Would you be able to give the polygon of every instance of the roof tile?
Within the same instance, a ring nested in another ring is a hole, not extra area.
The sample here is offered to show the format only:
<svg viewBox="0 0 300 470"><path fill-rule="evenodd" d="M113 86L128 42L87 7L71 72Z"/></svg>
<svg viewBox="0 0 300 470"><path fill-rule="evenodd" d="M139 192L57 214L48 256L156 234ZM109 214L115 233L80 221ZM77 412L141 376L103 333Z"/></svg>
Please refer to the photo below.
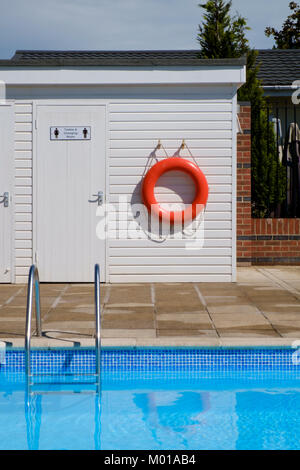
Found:
<svg viewBox="0 0 300 470"><path fill-rule="evenodd" d="M133 51L50 51L28 50L18 50L10 60L0 60L0 66L9 66L13 67L20 66L185 66L218 65L245 65L245 58L235 59L199 59L199 50L159 50L143 51L139 50Z"/></svg>
<svg viewBox="0 0 300 470"><path fill-rule="evenodd" d="M296 80L300 80L300 49L287 49L285 50L275 49L259 50L257 61L260 65L260 69L258 75L259 79L262 80L263 86L290 86Z"/></svg>

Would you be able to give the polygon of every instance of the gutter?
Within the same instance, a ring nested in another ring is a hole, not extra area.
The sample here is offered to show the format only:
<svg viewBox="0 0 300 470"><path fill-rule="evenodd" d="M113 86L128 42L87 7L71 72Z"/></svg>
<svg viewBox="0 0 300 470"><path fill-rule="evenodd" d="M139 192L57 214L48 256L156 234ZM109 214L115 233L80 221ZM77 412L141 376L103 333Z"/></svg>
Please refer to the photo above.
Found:
<svg viewBox="0 0 300 470"><path fill-rule="evenodd" d="M263 89L276 90L287 90L298 89L300 85L300 81L299 80L299 84L291 85L277 85L267 86L263 86Z"/></svg>

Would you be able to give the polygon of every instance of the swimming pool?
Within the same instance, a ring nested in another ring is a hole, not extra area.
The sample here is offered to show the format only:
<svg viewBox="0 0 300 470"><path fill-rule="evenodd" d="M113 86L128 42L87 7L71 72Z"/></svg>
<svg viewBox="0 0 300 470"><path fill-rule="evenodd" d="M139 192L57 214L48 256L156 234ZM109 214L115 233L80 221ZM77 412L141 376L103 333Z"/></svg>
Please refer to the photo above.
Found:
<svg viewBox="0 0 300 470"><path fill-rule="evenodd" d="M128 450L149 449L153 450L188 449L300 449L300 367L297 352L290 348L218 348L103 348L101 356L101 375L100 388L95 376L95 354L92 348L32 350L32 371L34 375L32 385L26 384L24 357L24 349L7 349L0 362L0 449L83 449Z"/></svg>

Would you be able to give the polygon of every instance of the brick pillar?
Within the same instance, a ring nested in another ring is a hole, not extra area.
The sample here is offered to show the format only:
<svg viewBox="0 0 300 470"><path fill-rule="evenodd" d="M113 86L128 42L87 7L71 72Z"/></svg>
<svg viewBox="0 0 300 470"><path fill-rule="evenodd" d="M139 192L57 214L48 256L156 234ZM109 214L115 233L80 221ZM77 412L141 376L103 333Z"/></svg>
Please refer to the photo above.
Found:
<svg viewBox="0 0 300 470"><path fill-rule="evenodd" d="M250 103L239 103L240 109L238 116L243 133L237 134L237 265L240 266L250 265L252 256L252 231L251 208L251 108Z"/></svg>

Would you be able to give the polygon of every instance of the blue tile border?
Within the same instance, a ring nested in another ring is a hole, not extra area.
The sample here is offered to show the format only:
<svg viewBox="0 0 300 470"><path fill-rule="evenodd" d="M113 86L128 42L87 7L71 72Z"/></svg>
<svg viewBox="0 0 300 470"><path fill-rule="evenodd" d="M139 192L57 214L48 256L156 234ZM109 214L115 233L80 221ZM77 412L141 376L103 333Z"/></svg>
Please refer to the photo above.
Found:
<svg viewBox="0 0 300 470"><path fill-rule="evenodd" d="M145 373L159 371L189 372L202 371L251 371L286 370L300 373L300 356L295 349L289 348L171 348L134 348L126 347L114 348L102 348L101 359L101 368L102 372L116 373L120 371L140 371ZM54 374L58 375L73 374L93 374L95 370L95 350L91 348L55 348L51 349L32 349L31 354L32 374ZM23 349L7 349L0 368L0 372L12 372L23 373L25 369L25 354Z"/></svg>

